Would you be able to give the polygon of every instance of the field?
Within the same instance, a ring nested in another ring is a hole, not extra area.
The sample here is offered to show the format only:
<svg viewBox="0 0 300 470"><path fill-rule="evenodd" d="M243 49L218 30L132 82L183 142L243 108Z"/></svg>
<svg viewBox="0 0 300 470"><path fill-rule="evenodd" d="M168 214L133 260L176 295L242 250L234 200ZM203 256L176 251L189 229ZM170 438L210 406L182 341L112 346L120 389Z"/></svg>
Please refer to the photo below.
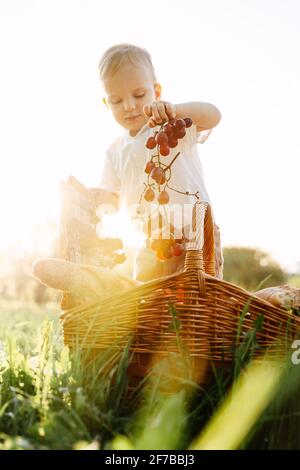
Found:
<svg viewBox="0 0 300 470"><path fill-rule="evenodd" d="M186 449L190 448L259 449L300 449L300 405L297 399L300 385L300 367L292 364L289 356L286 364L266 363L259 367L250 368L251 351L255 344L255 334L247 338L235 355L236 359L230 370L215 369L209 384L204 388L181 377L183 383L173 393L163 394L161 384L150 379L142 389L129 399L126 374L129 353L126 349L107 371L107 366L112 356L110 350L89 367L82 368L83 355L79 350L72 354L64 347L59 319L59 305L53 302L42 305L3 301L0 305L1 312L0 321L0 449ZM239 374L247 364L248 374Z"/></svg>

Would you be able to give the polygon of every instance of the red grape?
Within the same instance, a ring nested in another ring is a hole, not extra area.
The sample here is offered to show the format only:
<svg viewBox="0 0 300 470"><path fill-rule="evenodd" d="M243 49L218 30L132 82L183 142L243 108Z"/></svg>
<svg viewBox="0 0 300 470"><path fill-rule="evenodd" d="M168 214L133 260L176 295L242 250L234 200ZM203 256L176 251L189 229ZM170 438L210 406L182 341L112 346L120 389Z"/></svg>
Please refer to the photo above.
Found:
<svg viewBox="0 0 300 470"><path fill-rule="evenodd" d="M149 149L153 149L155 148L157 144L155 139L154 137L150 137L147 139L146 146Z"/></svg>
<svg viewBox="0 0 300 470"><path fill-rule="evenodd" d="M178 130L176 129L181 129L186 127L186 124L184 120L182 119L177 119L174 125L175 129Z"/></svg>
<svg viewBox="0 0 300 470"><path fill-rule="evenodd" d="M166 181L165 173L164 173L160 181L160 184L163 185Z"/></svg>
<svg viewBox="0 0 300 470"><path fill-rule="evenodd" d="M173 138L169 138L168 144L170 148L175 148L178 144L178 139L175 137L171 137Z"/></svg>
<svg viewBox="0 0 300 470"><path fill-rule="evenodd" d="M156 142L160 145L164 145L168 143L168 136L165 132L161 131L157 134L156 138Z"/></svg>
<svg viewBox="0 0 300 470"><path fill-rule="evenodd" d="M186 132L185 128L178 128L180 129L176 129L175 132L175 136L179 139L183 138L186 134Z"/></svg>
<svg viewBox="0 0 300 470"><path fill-rule="evenodd" d="M174 256L178 256L182 255L183 251L183 249L181 245L177 243L176 242L173 246L173 250Z"/></svg>
<svg viewBox="0 0 300 470"><path fill-rule="evenodd" d="M161 191L158 197L158 200L159 204L167 204L169 201L169 195L167 191L163 190L164 191Z"/></svg>
<svg viewBox="0 0 300 470"><path fill-rule="evenodd" d="M161 182L165 177L164 172L161 167L155 167L151 172L150 176L151 176L152 180L153 179L158 183L156 184L161 184Z"/></svg>
<svg viewBox="0 0 300 470"><path fill-rule="evenodd" d="M165 133L169 136L171 136L173 133L173 127L170 123L166 123L168 124L165 124L163 128Z"/></svg>
<svg viewBox="0 0 300 470"><path fill-rule="evenodd" d="M144 197L144 199L148 202L150 202L154 200L155 196L155 194L152 188L149 187L145 192Z"/></svg>
<svg viewBox="0 0 300 470"><path fill-rule="evenodd" d="M162 156L166 156L169 155L170 151L169 145L168 144L164 144L159 146L159 151Z"/></svg>
<svg viewBox="0 0 300 470"><path fill-rule="evenodd" d="M191 127L193 123L192 119L190 118L184 118L185 123L186 127L187 128Z"/></svg>
<svg viewBox="0 0 300 470"><path fill-rule="evenodd" d="M150 174L152 170L155 166L154 162L148 161L147 161L145 166L144 169L145 173Z"/></svg>

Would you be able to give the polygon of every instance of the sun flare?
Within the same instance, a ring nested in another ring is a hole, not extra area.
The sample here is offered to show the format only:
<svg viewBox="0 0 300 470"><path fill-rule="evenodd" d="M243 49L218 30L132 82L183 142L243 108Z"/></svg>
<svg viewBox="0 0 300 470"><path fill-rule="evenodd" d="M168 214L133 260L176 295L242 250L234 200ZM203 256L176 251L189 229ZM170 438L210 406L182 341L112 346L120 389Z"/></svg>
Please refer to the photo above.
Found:
<svg viewBox="0 0 300 470"><path fill-rule="evenodd" d="M138 248L142 246L145 238L145 235L136 228L132 222L128 214L124 211L120 211L120 212L112 214L103 214L101 224L100 230L98 230L98 234L103 237L120 238L123 242L124 246Z"/></svg>

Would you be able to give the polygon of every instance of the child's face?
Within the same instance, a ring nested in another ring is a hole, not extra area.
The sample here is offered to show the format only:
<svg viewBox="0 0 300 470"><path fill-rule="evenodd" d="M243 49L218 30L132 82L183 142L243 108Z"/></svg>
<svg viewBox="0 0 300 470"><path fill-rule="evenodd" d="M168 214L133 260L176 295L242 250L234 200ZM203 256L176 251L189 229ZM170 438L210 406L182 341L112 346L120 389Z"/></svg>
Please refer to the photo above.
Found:
<svg viewBox="0 0 300 470"><path fill-rule="evenodd" d="M128 63L122 67L111 77L104 80L103 84L106 95L106 101L110 108L116 121L123 127L129 130L130 136L135 136L140 129L145 125L149 118L143 112L143 105L150 104L156 99L160 97L160 85L154 83L149 69L144 65L134 66Z"/></svg>

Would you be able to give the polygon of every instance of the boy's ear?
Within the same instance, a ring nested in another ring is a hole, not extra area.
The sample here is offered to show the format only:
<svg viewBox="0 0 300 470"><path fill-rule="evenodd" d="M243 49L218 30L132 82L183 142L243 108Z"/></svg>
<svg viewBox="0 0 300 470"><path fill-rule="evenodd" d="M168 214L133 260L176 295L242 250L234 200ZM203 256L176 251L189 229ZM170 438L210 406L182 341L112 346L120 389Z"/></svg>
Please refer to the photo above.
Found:
<svg viewBox="0 0 300 470"><path fill-rule="evenodd" d="M102 101L103 103L107 108L109 111L109 107L105 98L103 96Z"/></svg>
<svg viewBox="0 0 300 470"><path fill-rule="evenodd" d="M155 95L156 99L160 99L161 98L161 94L162 88L160 84L159 83L155 83L154 85Z"/></svg>

